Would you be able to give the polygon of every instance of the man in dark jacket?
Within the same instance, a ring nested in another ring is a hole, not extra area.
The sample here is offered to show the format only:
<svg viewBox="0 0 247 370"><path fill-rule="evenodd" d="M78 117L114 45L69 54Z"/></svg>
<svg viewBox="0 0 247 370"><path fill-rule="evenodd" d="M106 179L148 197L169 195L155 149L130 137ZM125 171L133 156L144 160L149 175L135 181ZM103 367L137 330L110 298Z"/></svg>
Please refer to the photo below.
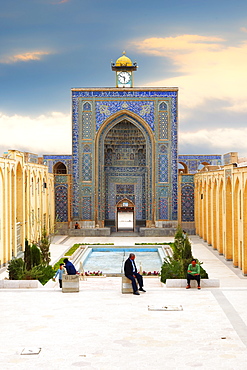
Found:
<svg viewBox="0 0 247 370"><path fill-rule="evenodd" d="M66 270L68 275L76 275L77 272L74 266L68 259L69 258L66 258L62 261L64 261Z"/></svg>
<svg viewBox="0 0 247 370"><path fill-rule="evenodd" d="M129 258L125 261L124 268L124 272L126 277L131 280L133 289L133 294L137 295L141 295L140 294L137 287L136 280L137 279L139 286L140 286L139 291L147 292L143 289L143 279L141 275L137 272L137 269L134 261L135 257L135 254L131 253L130 252Z"/></svg>

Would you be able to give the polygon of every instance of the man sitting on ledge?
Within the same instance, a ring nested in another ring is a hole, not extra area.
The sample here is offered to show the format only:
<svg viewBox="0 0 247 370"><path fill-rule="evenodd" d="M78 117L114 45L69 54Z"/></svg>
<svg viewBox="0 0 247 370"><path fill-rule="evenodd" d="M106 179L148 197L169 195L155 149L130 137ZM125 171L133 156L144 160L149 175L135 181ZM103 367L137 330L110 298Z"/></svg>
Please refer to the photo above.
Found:
<svg viewBox="0 0 247 370"><path fill-rule="evenodd" d="M198 285L198 289L201 289L200 284L200 266L197 262L196 264L196 259L193 259L191 263L192 264L189 264L187 272L187 284L186 289L187 289L191 288L190 283L191 280L196 280Z"/></svg>
<svg viewBox="0 0 247 370"><path fill-rule="evenodd" d="M137 271L137 269L134 261L135 257L135 254L131 253L130 252L129 258L125 261L124 268L124 272L126 277L131 280L133 289L133 294L136 295L140 295L140 294L137 287L136 280L137 279L139 286L140 286L139 291L146 292L143 288L143 280L142 275L140 275Z"/></svg>

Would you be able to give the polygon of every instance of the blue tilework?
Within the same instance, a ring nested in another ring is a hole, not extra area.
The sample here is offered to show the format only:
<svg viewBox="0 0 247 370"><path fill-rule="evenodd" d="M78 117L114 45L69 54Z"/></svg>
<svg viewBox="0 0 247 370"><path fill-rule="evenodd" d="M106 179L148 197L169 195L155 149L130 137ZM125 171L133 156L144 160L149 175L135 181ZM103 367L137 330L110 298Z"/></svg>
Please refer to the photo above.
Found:
<svg viewBox="0 0 247 370"><path fill-rule="evenodd" d="M159 203L159 219L162 220L167 220L169 219L168 210L168 199L163 197L164 198L160 198Z"/></svg>
<svg viewBox="0 0 247 370"><path fill-rule="evenodd" d="M168 182L168 159L167 155L159 155L159 182Z"/></svg>
<svg viewBox="0 0 247 370"><path fill-rule="evenodd" d="M180 162L186 164L188 169L188 173L193 174L197 172L199 168L199 166L203 163L207 163L210 165L222 165L222 156L220 155L179 155L178 158L178 162Z"/></svg>
<svg viewBox="0 0 247 370"><path fill-rule="evenodd" d="M92 205L91 198L90 196L86 196L82 197L82 219L85 220L90 220L92 219L91 208Z"/></svg>
<svg viewBox="0 0 247 370"><path fill-rule="evenodd" d="M68 185L55 185L55 211L58 223L59 222L67 222L68 220Z"/></svg>
<svg viewBox="0 0 247 370"><path fill-rule="evenodd" d="M124 109L133 112L143 118L148 123L150 127L154 130L154 101L145 101L140 100L136 101L96 101L96 130L98 130L104 121L111 115Z"/></svg>
<svg viewBox="0 0 247 370"><path fill-rule="evenodd" d="M79 137L79 127L81 119L79 119L79 107L82 101L88 101L92 108L93 115L95 114L95 121L91 123L95 125L94 129L97 130L107 118L109 119L111 115L122 110L125 112L129 111L144 119L154 132L158 129L158 118L158 112L155 113L158 107L169 110L169 118L170 125L168 129L169 145L169 161L168 165L170 186L169 206L171 207L171 220L177 220L177 119L177 91L113 91L94 91L72 91L72 112L73 126L72 130L73 166L73 216L78 218L79 212L79 198L80 180L82 168L79 164L81 152ZM145 193L147 208L147 213L144 219L151 219L152 211L152 194L156 189L152 189L151 170L143 185L143 192ZM104 189L100 187L98 195L99 209L99 219L104 219L105 215L104 205L106 201ZM153 156L157 158L157 154L150 149L146 155L147 161L146 165L150 168ZM152 147L148 132L145 135L146 144L148 148ZM104 174L101 167L99 174L99 183L102 184ZM100 150L99 167L104 163L102 156L103 152ZM166 106L157 104L162 98L166 98ZM94 138L89 134L88 138L94 142ZM142 127L142 132L147 130ZM163 137L167 134L162 133ZM100 148L103 148L100 143ZM95 158L92 158L94 163ZM138 125L140 128L140 121Z"/></svg>
<svg viewBox="0 0 247 370"><path fill-rule="evenodd" d="M194 186L192 185L182 185L181 190L181 207L182 221L185 222L193 222L194 220Z"/></svg>

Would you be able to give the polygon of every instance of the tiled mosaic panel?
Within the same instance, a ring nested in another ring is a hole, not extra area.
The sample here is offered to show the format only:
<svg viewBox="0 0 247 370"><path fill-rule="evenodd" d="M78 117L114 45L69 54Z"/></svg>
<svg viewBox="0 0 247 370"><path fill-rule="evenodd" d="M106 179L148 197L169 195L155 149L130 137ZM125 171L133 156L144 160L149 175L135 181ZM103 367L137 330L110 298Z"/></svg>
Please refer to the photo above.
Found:
<svg viewBox="0 0 247 370"><path fill-rule="evenodd" d="M134 185L132 184L117 184L116 186L116 190L117 194L133 194L134 192Z"/></svg>
<svg viewBox="0 0 247 370"><path fill-rule="evenodd" d="M89 196L86 196L82 197L82 219L85 220L91 220L92 218L92 214L91 209L92 211L92 206L91 197Z"/></svg>
<svg viewBox="0 0 247 370"><path fill-rule="evenodd" d="M85 104L83 101L82 106L82 111L91 111L92 109L91 104L89 102L85 102Z"/></svg>
<svg viewBox="0 0 247 370"><path fill-rule="evenodd" d="M185 222L193 222L194 220L194 186L188 185L183 185L181 191L181 196L182 198L181 203L181 207L182 221Z"/></svg>
<svg viewBox="0 0 247 370"><path fill-rule="evenodd" d="M168 200L168 198L162 197L164 198L160 198L159 203L159 219L162 220L168 220L169 218Z"/></svg>
<svg viewBox="0 0 247 370"><path fill-rule="evenodd" d="M194 183L194 175L182 175L182 177L181 182L184 183Z"/></svg>
<svg viewBox="0 0 247 370"><path fill-rule="evenodd" d="M168 113L166 112L160 112L159 115L159 138L160 140L164 140L168 139Z"/></svg>
<svg viewBox="0 0 247 370"><path fill-rule="evenodd" d="M92 113L90 112L83 112L82 115L82 139L91 139L92 135Z"/></svg>
<svg viewBox="0 0 247 370"><path fill-rule="evenodd" d="M159 169L158 167L159 175L159 182L168 182L168 156L166 155L159 155Z"/></svg>
<svg viewBox="0 0 247 370"><path fill-rule="evenodd" d="M56 175L55 177L54 175L55 184L59 184L57 183L63 184L61 183L65 184L68 183L68 176L64 175Z"/></svg>
<svg viewBox="0 0 247 370"><path fill-rule="evenodd" d="M84 153L83 155L82 162L82 181L91 181L92 179L92 171L91 158L91 154L87 153L89 154Z"/></svg>
<svg viewBox="0 0 247 370"><path fill-rule="evenodd" d="M56 186L55 184L55 208L56 218L58 222L67 222L68 220L68 186L66 185L60 185Z"/></svg>
<svg viewBox="0 0 247 370"><path fill-rule="evenodd" d="M133 112L137 114L141 117L145 119L145 120L154 131L154 102L145 100L132 100L134 101L128 100L123 101L115 100L108 100L104 101L96 101L96 119L97 123L96 126L96 130L98 130L104 121L110 116L115 113L124 109Z"/></svg>

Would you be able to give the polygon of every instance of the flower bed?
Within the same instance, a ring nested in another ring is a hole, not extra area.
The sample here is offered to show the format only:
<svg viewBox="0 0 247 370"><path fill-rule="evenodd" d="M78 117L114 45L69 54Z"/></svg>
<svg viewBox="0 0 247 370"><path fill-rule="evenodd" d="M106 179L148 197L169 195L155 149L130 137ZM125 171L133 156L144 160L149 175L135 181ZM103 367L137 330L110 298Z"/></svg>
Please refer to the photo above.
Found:
<svg viewBox="0 0 247 370"><path fill-rule="evenodd" d="M90 272L92 271L86 271L85 273L84 271L84 276L88 276L86 277L91 276L103 276L103 275L102 271L96 271Z"/></svg>
<svg viewBox="0 0 247 370"><path fill-rule="evenodd" d="M156 277L160 276L160 272L159 271L155 271L151 272L152 271L146 272L148 271L143 271L141 275L144 276L158 276Z"/></svg>

